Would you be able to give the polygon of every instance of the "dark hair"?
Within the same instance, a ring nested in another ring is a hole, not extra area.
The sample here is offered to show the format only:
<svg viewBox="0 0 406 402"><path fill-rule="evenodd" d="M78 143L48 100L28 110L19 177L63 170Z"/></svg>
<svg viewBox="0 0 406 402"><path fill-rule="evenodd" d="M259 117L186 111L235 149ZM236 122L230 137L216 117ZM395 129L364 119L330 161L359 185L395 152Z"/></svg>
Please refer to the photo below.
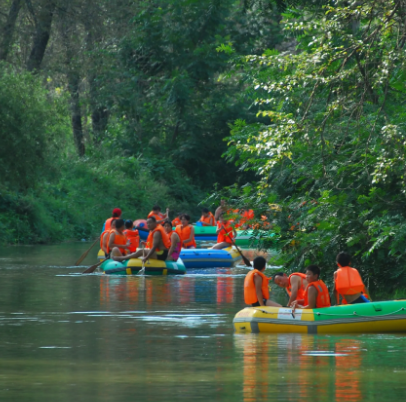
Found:
<svg viewBox="0 0 406 402"><path fill-rule="evenodd" d="M152 210L155 211L160 211L161 210L160 206L156 205L154 206L153 206Z"/></svg>
<svg viewBox="0 0 406 402"><path fill-rule="evenodd" d="M204 213L208 213L209 211L209 209L207 208L202 208L202 212Z"/></svg>
<svg viewBox="0 0 406 402"><path fill-rule="evenodd" d="M273 274L273 280L275 280L277 276L281 276L283 277L285 273L283 272L277 272Z"/></svg>
<svg viewBox="0 0 406 402"><path fill-rule="evenodd" d="M165 224L169 224L172 228L172 222L168 219L166 219L162 224L163 227Z"/></svg>
<svg viewBox="0 0 406 402"><path fill-rule="evenodd" d="M253 260L253 265L254 269L261 270L263 270L265 268L266 264L266 259L260 255Z"/></svg>
<svg viewBox="0 0 406 402"><path fill-rule="evenodd" d="M349 254L345 252L341 252L337 255L336 260L336 262L342 266L342 267L349 266L350 262L351 262L351 258Z"/></svg>
<svg viewBox="0 0 406 402"><path fill-rule="evenodd" d="M119 229L124 226L124 220L122 219L117 219L116 222L116 228Z"/></svg>
<svg viewBox="0 0 406 402"><path fill-rule="evenodd" d="M319 278L320 274L320 268L316 265L310 265L306 267L305 270L308 271L312 272L313 274L317 274Z"/></svg>
<svg viewBox="0 0 406 402"><path fill-rule="evenodd" d="M188 214L182 214L180 217L181 220L183 216L183 218L184 218L189 222L191 218L190 217Z"/></svg>
<svg viewBox="0 0 406 402"><path fill-rule="evenodd" d="M114 212L112 215L113 218L118 218L122 215L121 214Z"/></svg>
<svg viewBox="0 0 406 402"><path fill-rule="evenodd" d="M133 221L129 220L126 220L125 223L125 228L128 229L132 229L134 225L133 226Z"/></svg>
<svg viewBox="0 0 406 402"><path fill-rule="evenodd" d="M147 221L150 220L154 222L155 224L156 222L156 221L155 217L152 216L148 218Z"/></svg>

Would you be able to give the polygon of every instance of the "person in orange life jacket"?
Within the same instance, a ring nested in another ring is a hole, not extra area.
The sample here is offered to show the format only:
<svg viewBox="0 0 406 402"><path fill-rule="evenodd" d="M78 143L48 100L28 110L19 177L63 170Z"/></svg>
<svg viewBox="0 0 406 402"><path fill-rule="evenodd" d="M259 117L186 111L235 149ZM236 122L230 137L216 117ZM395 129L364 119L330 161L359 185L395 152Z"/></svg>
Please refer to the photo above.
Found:
<svg viewBox="0 0 406 402"><path fill-rule="evenodd" d="M129 249L130 245L126 236L123 232L125 228L125 224L123 219L117 219L115 223L115 230L111 231L108 241L107 249L107 253L110 254L115 250L114 254L116 255L120 254L121 255L126 255Z"/></svg>
<svg viewBox="0 0 406 402"><path fill-rule="evenodd" d="M145 262L150 258L165 261L168 256L168 250L170 247L170 241L168 236L164 229L161 225L157 223L155 217L151 217L147 219L147 226L150 232L148 237L147 242L142 242L142 244L146 244L148 251L145 257L143 257L144 253L144 250L139 250L134 253L129 254L125 256L121 256L116 253L111 253L111 258L117 261L122 261L133 258L140 258Z"/></svg>
<svg viewBox="0 0 406 402"><path fill-rule="evenodd" d="M113 219L117 219L121 217L122 212L120 208L114 208L112 212L112 217L106 220L103 226L102 232L106 231L111 229L111 223Z"/></svg>
<svg viewBox="0 0 406 402"><path fill-rule="evenodd" d="M139 245L139 243L140 239L138 230L133 230L134 225L132 220L128 220L126 221L125 222L125 229L123 233L125 234L129 242L129 252L132 253L136 251Z"/></svg>
<svg viewBox="0 0 406 402"><path fill-rule="evenodd" d="M202 215L199 221L197 221L202 223L202 226L215 226L215 220L214 215L210 212L208 208L203 208L202 211Z"/></svg>
<svg viewBox="0 0 406 402"><path fill-rule="evenodd" d="M196 244L194 234L194 229L193 225L190 225L190 217L188 214L184 214L180 216L182 224L177 226L175 230L178 234L182 242L182 248L186 248L188 249L192 248L196 248Z"/></svg>
<svg viewBox="0 0 406 402"><path fill-rule="evenodd" d="M307 285L308 285L305 274L297 272L298 273L293 273L288 277L286 273L280 272L274 273L274 283L281 288L285 288L289 296L289 300L286 306L290 307L294 301L298 300L299 304L304 302L304 296Z"/></svg>
<svg viewBox="0 0 406 402"><path fill-rule="evenodd" d="M152 211L148 214L148 218L153 217L154 217L157 223L160 224L161 224L168 218L169 214L169 210L167 207L165 215L164 213L162 215L160 206L157 205L153 206Z"/></svg>
<svg viewBox="0 0 406 402"><path fill-rule="evenodd" d="M234 226L237 228L247 229L251 227L252 225L252 220L255 218L254 213L252 209L247 210L245 209L240 209L239 213L241 217L238 219L238 223Z"/></svg>
<svg viewBox="0 0 406 402"><path fill-rule="evenodd" d="M109 258L109 254L107 253L108 241L111 233L115 230L116 226L116 220L118 219L113 219L110 224L110 229L108 230L106 230L102 233L100 241L100 246L103 251L104 251L106 259Z"/></svg>
<svg viewBox="0 0 406 402"><path fill-rule="evenodd" d="M259 256L254 259L253 264L254 269L247 274L244 283L244 297L245 303L253 307L262 306L268 306L281 307L281 305L275 302L270 300L269 296L270 297L268 285L269 281L273 278L267 278L263 273L266 267L266 261L264 257Z"/></svg>
<svg viewBox="0 0 406 402"><path fill-rule="evenodd" d="M354 268L350 268L351 259L350 255L344 252L340 252L336 257L336 261L339 268L334 274L335 289L334 292L337 299L337 304L340 304L340 297L341 295L343 304L349 304L368 303L370 302L366 296L367 292L366 288L358 271Z"/></svg>
<svg viewBox="0 0 406 402"><path fill-rule="evenodd" d="M311 265L306 268L306 279L308 284L306 288L305 297L303 305L297 300L292 303L293 310L296 308L308 309L330 307L331 305L330 299L329 292L327 287L321 279L319 279L320 273L320 268L316 265Z"/></svg>
<svg viewBox="0 0 406 402"><path fill-rule="evenodd" d="M168 255L167 260L172 261L177 261L179 257L181 250L181 244L182 246L181 240L179 234L175 231L172 230L172 223L169 219L164 222L163 228L164 226L165 231L168 235L171 242L171 245L168 251Z"/></svg>
<svg viewBox="0 0 406 402"><path fill-rule="evenodd" d="M230 222L225 218L223 214L219 216L219 220L217 223L217 228L216 232L217 236L217 244L216 244L210 248L215 249L222 249L233 246L232 240L237 236L235 229L232 226Z"/></svg>
<svg viewBox="0 0 406 402"><path fill-rule="evenodd" d="M182 224L180 217L183 214L178 215L177 218L176 216L174 220L172 220L172 227L175 227Z"/></svg>

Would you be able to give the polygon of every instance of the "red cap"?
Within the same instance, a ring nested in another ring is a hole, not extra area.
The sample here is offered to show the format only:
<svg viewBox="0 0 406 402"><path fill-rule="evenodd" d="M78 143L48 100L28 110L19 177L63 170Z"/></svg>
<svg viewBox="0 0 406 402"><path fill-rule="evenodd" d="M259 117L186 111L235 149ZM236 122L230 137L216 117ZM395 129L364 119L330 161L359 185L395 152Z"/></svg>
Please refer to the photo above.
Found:
<svg viewBox="0 0 406 402"><path fill-rule="evenodd" d="M119 216L123 213L122 212L120 208L114 208L112 212L113 216L115 214Z"/></svg>

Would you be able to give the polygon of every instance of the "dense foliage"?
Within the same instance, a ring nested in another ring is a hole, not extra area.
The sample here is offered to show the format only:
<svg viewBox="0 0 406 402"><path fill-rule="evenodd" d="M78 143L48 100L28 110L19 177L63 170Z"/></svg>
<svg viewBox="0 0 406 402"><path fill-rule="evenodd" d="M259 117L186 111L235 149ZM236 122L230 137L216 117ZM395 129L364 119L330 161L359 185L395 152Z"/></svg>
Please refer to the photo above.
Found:
<svg viewBox="0 0 406 402"><path fill-rule="evenodd" d="M406 238L406 187L405 164L406 138L404 105L406 100L405 80L406 56L406 2L397 0L367 2L337 1L316 13L304 11L299 15L285 14L283 24L286 33L296 38L298 45L295 52L283 53L273 51L260 56L254 55L237 59L235 69L241 77L241 70L250 83L247 94L260 109L257 123L251 124L241 119L236 121L232 128L228 157L237 160L242 169L254 170L261 181L246 189L243 196L235 199L237 203L255 205L258 211L267 209L267 203L277 203L278 207L272 211L271 218L282 239L284 260L291 270L303 267L310 263L319 263L327 271L323 276L329 280L335 265L335 256L341 250L349 251L353 256L353 265L359 268L371 287L387 286L387 290L406 284L405 244Z"/></svg>

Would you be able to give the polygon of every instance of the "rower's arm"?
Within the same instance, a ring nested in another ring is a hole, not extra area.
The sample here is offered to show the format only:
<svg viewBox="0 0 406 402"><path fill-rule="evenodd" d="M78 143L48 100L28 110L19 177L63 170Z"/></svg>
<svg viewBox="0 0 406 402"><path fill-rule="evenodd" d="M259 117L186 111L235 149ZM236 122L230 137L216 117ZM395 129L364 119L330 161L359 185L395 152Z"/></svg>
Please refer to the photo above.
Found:
<svg viewBox="0 0 406 402"><path fill-rule="evenodd" d="M300 278L296 276L292 276L291 279L291 294L288 303L288 307L295 301L296 301L300 284L301 283Z"/></svg>
<svg viewBox="0 0 406 402"><path fill-rule="evenodd" d="M125 245L121 244L117 244L113 241L115 241L115 233L112 233L109 240L109 249L111 250L115 247L126 249L129 249L129 245L127 244Z"/></svg>

